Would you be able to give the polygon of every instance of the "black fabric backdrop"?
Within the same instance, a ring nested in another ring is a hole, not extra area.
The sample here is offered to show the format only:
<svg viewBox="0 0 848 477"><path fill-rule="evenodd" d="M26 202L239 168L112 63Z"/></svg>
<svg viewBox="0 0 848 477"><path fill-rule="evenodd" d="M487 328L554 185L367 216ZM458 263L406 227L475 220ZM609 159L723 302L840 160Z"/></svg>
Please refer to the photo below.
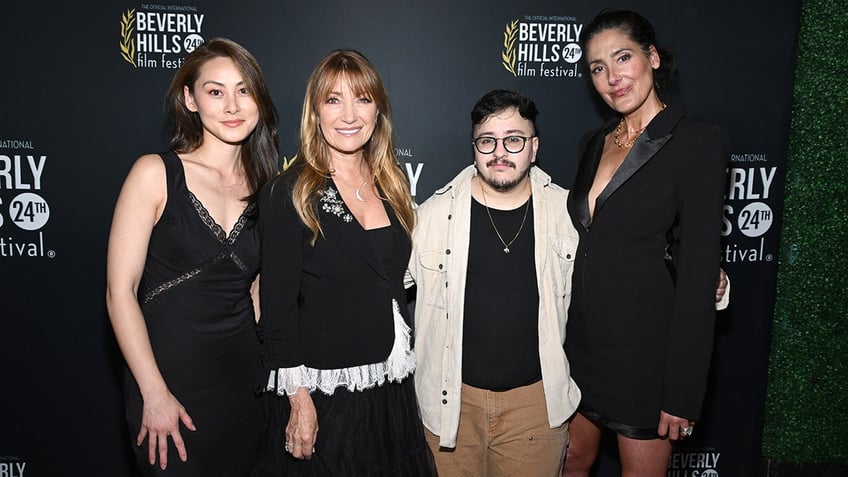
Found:
<svg viewBox="0 0 848 477"><path fill-rule="evenodd" d="M112 209L123 179L137 156L166 149L161 110L164 92L187 47L218 35L232 38L250 49L261 62L281 116L282 155L289 159L296 151L295 139L306 77L318 59L331 49L344 47L362 50L382 73L393 102L399 159L406 165L419 203L471 161L469 110L480 95L493 88L518 89L534 99L540 108L540 165L567 188L576 169L576 142L582 133L600 124L608 112L597 100L573 42L602 5L589 1L363 2L258 2L136 3L129 1L54 2L13 0L0 15L0 92L5 110L0 116L0 459L0 476L131 475L128 453L130 438L124 425L119 384L120 359L104 308L105 250ZM660 42L678 53L683 99L693 115L725 123L734 137L729 165L723 262L733 282L733 304L720 315L707 415L692 438L674 452L668 476L754 476L757 467L775 280L799 7L799 0L683 2L642 0L613 5L642 12L655 23ZM597 475L618 474L612 448L605 453Z"/></svg>

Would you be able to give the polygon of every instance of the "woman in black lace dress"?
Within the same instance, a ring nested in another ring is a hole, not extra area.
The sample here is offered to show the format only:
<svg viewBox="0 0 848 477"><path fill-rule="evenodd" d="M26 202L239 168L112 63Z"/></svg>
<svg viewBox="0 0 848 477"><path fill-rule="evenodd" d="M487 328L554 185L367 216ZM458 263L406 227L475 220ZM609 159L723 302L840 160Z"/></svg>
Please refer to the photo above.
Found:
<svg viewBox="0 0 848 477"><path fill-rule="evenodd" d="M140 156L130 171L116 205L109 242L107 266L107 306L114 331L127 365L125 383L126 418L139 466L146 475L193 476L245 476L254 462L264 415L262 405L254 390L261 369L252 293L258 285L259 241L256 230L256 194L276 172L277 140L277 115L259 66L251 54L231 40L214 39L190 53L168 89L166 105L173 128L170 152Z"/></svg>

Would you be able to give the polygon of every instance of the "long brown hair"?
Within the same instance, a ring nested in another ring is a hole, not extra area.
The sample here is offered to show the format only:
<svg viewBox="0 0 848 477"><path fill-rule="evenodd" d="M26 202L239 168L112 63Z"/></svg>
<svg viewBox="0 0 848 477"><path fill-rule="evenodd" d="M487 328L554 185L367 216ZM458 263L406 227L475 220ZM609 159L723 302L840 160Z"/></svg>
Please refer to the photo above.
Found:
<svg viewBox="0 0 848 477"><path fill-rule="evenodd" d="M375 68L365 56L355 50L334 50L324 57L315 68L309 77L304 100L301 119L299 160L303 161L299 166L299 174L293 189L292 198L295 209L303 222L313 233L313 244L323 232L316 211L319 192L326 188L331 172L329 164L330 150L320 130L319 107L326 99L339 79L348 81L353 92L371 99L378 108L378 116L376 126L371 138L364 147L363 157L370 169L381 196L387 201L410 238L414 222L414 215L408 181L397 160L394 150L390 103L382 81Z"/></svg>
<svg viewBox="0 0 848 477"><path fill-rule="evenodd" d="M253 55L240 45L226 38L215 38L200 46L187 56L181 67L175 75L167 91L165 103L166 116L171 134L170 148L178 153L187 153L195 150L203 143L203 127L198 113L190 111L185 105L184 85L193 93L195 84L202 66L212 59L223 57L231 59L242 76L245 87L257 104L259 112L259 120L255 129L241 144L240 161L247 177L251 194L245 199L254 203L258 192L265 183L277 174L277 162L279 143L277 127L278 116L261 69Z"/></svg>

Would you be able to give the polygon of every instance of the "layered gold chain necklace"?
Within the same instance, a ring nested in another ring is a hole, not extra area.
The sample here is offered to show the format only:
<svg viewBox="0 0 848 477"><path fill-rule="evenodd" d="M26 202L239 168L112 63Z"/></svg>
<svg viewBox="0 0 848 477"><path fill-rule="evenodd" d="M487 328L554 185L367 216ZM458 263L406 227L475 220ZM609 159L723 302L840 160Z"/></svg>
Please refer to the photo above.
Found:
<svg viewBox="0 0 848 477"><path fill-rule="evenodd" d="M632 147L647 127L644 127L638 130L633 132L635 135L633 138L626 142L622 143L620 139L622 130L626 124L623 117L616 128L614 136L613 135L614 144L620 148L628 148ZM664 110L667 106L664 102L660 111Z"/></svg>

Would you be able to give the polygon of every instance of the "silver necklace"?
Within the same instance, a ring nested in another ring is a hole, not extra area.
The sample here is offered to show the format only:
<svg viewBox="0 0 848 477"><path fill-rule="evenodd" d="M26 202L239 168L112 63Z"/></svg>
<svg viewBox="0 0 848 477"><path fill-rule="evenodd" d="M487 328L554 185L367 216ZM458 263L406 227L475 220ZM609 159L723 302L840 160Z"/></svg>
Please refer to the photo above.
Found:
<svg viewBox="0 0 848 477"><path fill-rule="evenodd" d="M488 217L493 228L497 236L504 247L503 249L504 253L509 254L510 252L510 247L517 239L523 229L529 210L529 206L532 199L528 198L525 208L525 212L520 226L514 237L507 244L504 240L498 230L494 222L488 206L485 192L483 186L480 187Z"/></svg>
<svg viewBox="0 0 848 477"><path fill-rule="evenodd" d="M362 196L361 191L361 189L367 185L368 185L368 181L366 180L359 186L355 188L354 192L356 199L360 201L361 202L366 202L366 199ZM331 168L330 171L330 176L332 177L336 176L336 172L335 169Z"/></svg>
<svg viewBox="0 0 848 477"><path fill-rule="evenodd" d="M361 195L361 188L367 185L369 181L364 181L360 186L355 189L355 196L359 201L364 202L367 200Z"/></svg>

